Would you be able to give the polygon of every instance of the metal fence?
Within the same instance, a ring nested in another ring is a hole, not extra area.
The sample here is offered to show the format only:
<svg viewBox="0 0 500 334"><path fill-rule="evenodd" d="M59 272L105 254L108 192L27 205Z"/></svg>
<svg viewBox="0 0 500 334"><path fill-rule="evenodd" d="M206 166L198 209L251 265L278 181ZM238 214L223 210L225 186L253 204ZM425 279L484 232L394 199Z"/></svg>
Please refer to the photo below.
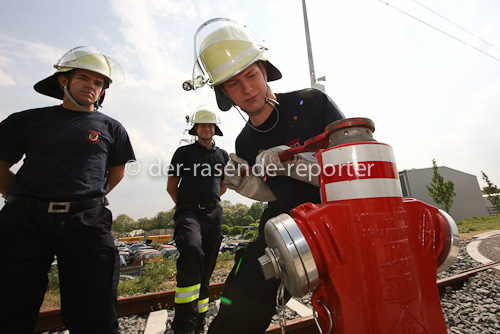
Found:
<svg viewBox="0 0 500 334"><path fill-rule="evenodd" d="M120 268L120 275L139 276L142 274L142 270L143 266L141 265L137 265L139 266L124 266Z"/></svg>

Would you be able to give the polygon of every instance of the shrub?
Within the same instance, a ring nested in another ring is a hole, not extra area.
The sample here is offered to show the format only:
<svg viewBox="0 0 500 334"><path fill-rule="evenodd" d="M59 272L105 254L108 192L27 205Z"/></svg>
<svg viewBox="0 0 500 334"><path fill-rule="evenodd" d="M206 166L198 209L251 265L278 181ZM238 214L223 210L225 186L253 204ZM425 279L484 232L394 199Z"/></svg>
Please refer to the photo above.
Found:
<svg viewBox="0 0 500 334"><path fill-rule="evenodd" d="M177 272L176 267L176 262L174 257L164 258L163 261L149 262L143 267L142 275L131 281L122 282L118 287L118 295L121 296L140 293L141 294L161 291L165 289L161 283L174 279Z"/></svg>

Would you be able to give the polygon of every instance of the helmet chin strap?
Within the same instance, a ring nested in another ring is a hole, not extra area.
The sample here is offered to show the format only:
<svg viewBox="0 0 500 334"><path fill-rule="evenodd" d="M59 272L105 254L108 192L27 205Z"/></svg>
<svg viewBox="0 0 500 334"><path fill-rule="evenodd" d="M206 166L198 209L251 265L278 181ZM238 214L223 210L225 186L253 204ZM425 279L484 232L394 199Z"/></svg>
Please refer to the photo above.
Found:
<svg viewBox="0 0 500 334"><path fill-rule="evenodd" d="M64 86L63 89L63 90L65 94L72 103L79 109L84 112L91 113L97 111L95 110L90 111L82 107L72 96L69 91L68 86Z"/></svg>
<svg viewBox="0 0 500 334"><path fill-rule="evenodd" d="M268 89L269 87L266 83L266 90L265 99L265 103L269 104L274 107L273 108L277 105L279 105L279 102L276 100L269 97L268 96Z"/></svg>

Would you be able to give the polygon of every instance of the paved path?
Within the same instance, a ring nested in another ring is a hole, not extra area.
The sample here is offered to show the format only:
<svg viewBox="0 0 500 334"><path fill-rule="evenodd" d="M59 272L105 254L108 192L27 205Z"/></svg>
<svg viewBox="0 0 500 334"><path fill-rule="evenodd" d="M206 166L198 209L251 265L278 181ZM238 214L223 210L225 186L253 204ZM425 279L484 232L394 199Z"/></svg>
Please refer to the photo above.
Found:
<svg viewBox="0 0 500 334"><path fill-rule="evenodd" d="M493 262L500 261L500 231L497 230L476 235L477 240L469 243L467 247L467 251L472 258L477 261L481 263L485 264ZM500 270L500 265L494 268Z"/></svg>

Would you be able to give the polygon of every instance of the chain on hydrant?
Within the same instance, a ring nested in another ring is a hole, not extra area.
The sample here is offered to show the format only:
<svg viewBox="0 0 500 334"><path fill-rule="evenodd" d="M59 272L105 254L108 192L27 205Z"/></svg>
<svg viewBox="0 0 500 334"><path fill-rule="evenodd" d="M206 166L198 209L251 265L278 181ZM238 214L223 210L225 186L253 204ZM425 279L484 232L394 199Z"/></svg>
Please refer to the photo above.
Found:
<svg viewBox="0 0 500 334"><path fill-rule="evenodd" d="M374 124L364 117L338 121L329 125L325 131L329 144L318 152L322 204L305 203L295 208L289 214L283 214L269 220L264 228L267 243L266 254L260 260L266 278L278 277L293 297L302 297L312 292L313 313L320 333L350 334L367 333L425 333L446 334L446 328L436 281L436 272L448 269L458 254L459 239L457 226L448 214L432 206L414 199L403 199L392 147L373 140Z"/></svg>

